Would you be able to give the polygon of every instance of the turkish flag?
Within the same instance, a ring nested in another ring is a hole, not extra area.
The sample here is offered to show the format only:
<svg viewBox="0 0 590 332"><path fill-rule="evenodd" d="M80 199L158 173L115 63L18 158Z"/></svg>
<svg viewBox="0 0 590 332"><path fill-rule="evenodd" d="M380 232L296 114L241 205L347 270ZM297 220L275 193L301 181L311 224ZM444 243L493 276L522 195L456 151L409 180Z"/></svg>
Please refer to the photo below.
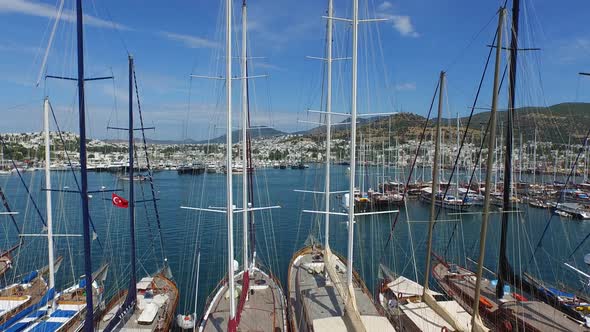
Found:
<svg viewBox="0 0 590 332"><path fill-rule="evenodd" d="M128 208L129 204L129 203L127 200L120 196L114 193L112 193L112 204L120 208Z"/></svg>

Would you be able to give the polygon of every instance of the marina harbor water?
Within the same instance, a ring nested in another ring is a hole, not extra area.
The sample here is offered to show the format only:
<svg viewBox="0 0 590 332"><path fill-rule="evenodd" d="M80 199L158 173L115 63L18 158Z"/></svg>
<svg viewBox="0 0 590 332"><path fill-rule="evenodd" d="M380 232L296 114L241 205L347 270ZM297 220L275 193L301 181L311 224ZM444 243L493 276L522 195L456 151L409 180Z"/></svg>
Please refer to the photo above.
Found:
<svg viewBox="0 0 590 332"><path fill-rule="evenodd" d="M180 291L178 313L194 312L194 277L195 251L198 247L202 253L197 312L201 313L208 295L225 273L224 268L225 250L221 244L226 236L226 228L222 218L205 214L196 219L193 212L180 210L178 205L199 202L204 206L217 206L223 203L224 174L208 173L192 176L179 175L176 171L156 172L154 178L158 192L161 217L170 268ZM323 166L313 164L305 170L263 168L254 171L269 184L263 197L272 204L280 205L282 209L272 210L272 220L263 217L257 224L259 235L258 254L283 284L287 284L287 268L294 253L301 248L314 228L322 227L321 219L300 213L302 209L315 207L314 199L292 191L303 188L323 188ZM126 210L111 208L110 194L93 193L90 202L90 213L105 248L103 253L95 246L92 259L102 263L106 257L113 257L106 282L106 297L114 296L117 281L128 277L128 257L125 253L128 227ZM416 264L423 267L429 205L418 199L407 200L411 224L406 223L406 208L400 206L400 221L397 227L393 249L385 253L389 267L411 279L415 276L413 267L404 263L411 257L409 226L415 242ZM392 217L376 215L357 221L356 269L363 278L369 290L374 291L378 284L379 260L391 227ZM439 251L445 251L454 225L459 224L461 229L458 244L454 243L447 253L457 261L470 263L468 259L475 260L480 226L480 215L467 213L461 216L452 211L442 210L433 245ZM551 253L553 258L566 260L570 248L590 232L590 223L575 219L554 217L543 245L543 250ZM144 207L137 207L138 276L156 272L157 261L144 260L158 243L152 241L154 222L148 223ZM511 240L520 243L534 243L540 236L551 212L521 204L527 223L513 224L514 230ZM20 211L24 221L23 232L39 232L39 225L17 177L13 175L0 176L0 186L11 191L10 200L15 211ZM60 209L55 215L56 232L81 233L78 218L78 198L66 193L58 193L54 195L54 206ZM80 245L79 237L56 241L56 253L64 256L64 261L56 276L57 281L72 280L82 275L83 255L70 249ZM22 250L21 259L14 259L13 264L16 275L40 266L46 254L46 244L43 239L32 239ZM536 264L536 273L547 283L565 281L573 287L583 282L563 265ZM127 196L128 183L109 173L89 173L89 187L99 191L101 187L122 188L120 195ZM334 218L330 236L333 249L346 253L347 232L345 218ZM486 266L492 268L496 264L498 228L490 227ZM23 175L34 195L41 199L42 172L28 172ZM334 187L344 187L347 182L347 166L336 166L332 170ZM66 172L52 172L54 186L71 187L75 185ZM2 223L6 240L17 236L7 223ZM491 214L490 225L497 225L500 221L500 213ZM147 183L137 182L138 192L149 189ZM345 211L336 197L333 205L336 211ZM235 175L234 185L237 191L240 187L239 175ZM530 257L530 251L517 253L522 257ZM584 269L584 262L579 257L577 266ZM236 252L240 253L241 243L236 240ZM43 200L38 199L39 208L44 209ZM375 178L382 171L374 167ZM463 252L475 253L469 257L464 257ZM238 226L235 230L238 239L241 231ZM58 290L66 285L57 283Z"/></svg>

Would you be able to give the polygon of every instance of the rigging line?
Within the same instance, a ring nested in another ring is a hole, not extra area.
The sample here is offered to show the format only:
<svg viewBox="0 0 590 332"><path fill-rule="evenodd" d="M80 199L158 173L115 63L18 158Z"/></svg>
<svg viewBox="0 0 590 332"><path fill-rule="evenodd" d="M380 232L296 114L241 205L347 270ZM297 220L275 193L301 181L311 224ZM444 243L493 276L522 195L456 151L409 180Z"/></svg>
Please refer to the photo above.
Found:
<svg viewBox="0 0 590 332"><path fill-rule="evenodd" d="M64 147L64 151L70 171L72 172L73 178L76 185L78 191L81 191L81 189L76 173L72 164L71 159L67 150L66 147L65 139L64 139L51 103L49 101L49 106L56 128L59 137L61 142ZM90 215L88 217L93 232L98 244L101 249L104 249L97 232L93 221ZM49 189L51 188L46 188Z"/></svg>
<svg viewBox="0 0 590 332"><path fill-rule="evenodd" d="M52 28L46 48L39 73L36 82L35 86L38 87L42 78L42 76L46 66L48 57L52 46L55 35L56 30L63 12L64 0L61 0L54 24Z"/></svg>
<svg viewBox="0 0 590 332"><path fill-rule="evenodd" d="M44 227L48 227L43 216L36 202L30 192L29 188L26 183L13 158L10 159L10 160L19 178L21 183L24 187L28 197L29 197L30 201L33 205ZM6 151L7 149L7 145L2 135L0 135L0 143L3 147ZM15 157L12 154L11 152L11 157ZM13 150L9 149L7 150L11 151Z"/></svg>
<svg viewBox="0 0 590 332"><path fill-rule="evenodd" d="M497 16L496 12L490 19L473 37L471 41L463 48L462 52L463 52L469 48L470 48L477 38L494 20ZM460 60L463 54L459 54L453 61L452 60L444 71L447 72ZM503 8L505 8L507 3L507 0L505 0L504 3ZM496 34L497 36L497 32L496 30Z"/></svg>
<svg viewBox="0 0 590 332"><path fill-rule="evenodd" d="M116 32L118 37L124 48L128 56L129 54L130 56L130 52L124 39L121 32L120 25L114 22L114 21L110 12L107 7L108 6L104 6L104 8L108 17L108 21L111 23L112 27Z"/></svg>
<svg viewBox="0 0 590 332"><path fill-rule="evenodd" d="M254 170L253 165L251 151L252 147L251 136L251 130L246 130L246 155L247 160L242 161L242 171L247 172L248 182L248 202L243 202L244 208L247 208L249 202L254 208L254 191L253 174ZM248 229L250 241L250 254L253 258L256 251L255 238L255 234L254 211L250 210L248 218ZM246 85L246 105L247 127L251 129L250 105L249 82L247 78L249 74L249 69L247 60L246 60L244 84ZM228 172L233 172L232 170L228 170ZM245 266L244 269L249 268Z"/></svg>
<svg viewBox="0 0 590 332"><path fill-rule="evenodd" d="M150 231L152 230L151 225L150 215L148 211L147 200L146 201L144 186L140 185L139 188L140 188L142 205L144 209L145 213L145 217L150 237L150 244L151 252L155 254L156 250L154 241L154 234ZM133 145L134 159L137 164L138 172L138 176L141 177L141 171L137 149L136 150L135 145ZM130 165L127 167L136 167ZM157 264L158 269L159 271L159 264ZM131 181L135 181L132 178Z"/></svg>
<svg viewBox="0 0 590 332"><path fill-rule="evenodd" d="M9 216L15 227L19 235L20 233L21 235L21 231L17 223L12 210L4 193L3 189L0 186L0 198L5 209L9 214ZM21 237L20 243L22 244L23 242L24 237Z"/></svg>
<svg viewBox="0 0 590 332"><path fill-rule="evenodd" d="M163 261L166 261L167 255L166 257L163 241L163 236L161 226L161 222L157 203L153 179L153 175L150 162L147 146L145 134L144 124L140 100L139 95L135 69L135 66L133 66L133 77L134 81L136 98L138 107L143 144L143 149L145 154L147 170L148 178L152 195L152 200L156 217L156 222L157 224Z"/></svg>
<svg viewBox="0 0 590 332"><path fill-rule="evenodd" d="M454 162L454 166L452 170L444 193L443 198L446 197L456 169L457 169L459 160L470 126L472 119L481 91L485 78L493 50L493 48L490 48L484 67L480 80L476 94L472 105L470 114L466 125L458 152ZM471 183L469 183L467 192L462 201L460 209L462 210L463 206L468 195ZM443 203L439 206L435 220L434 226L436 226L436 222L441 212ZM496 30L493 40L491 45L494 45L496 41L498 35L498 31ZM454 234L458 224L455 224L452 234ZM479 153L478 155L478 163L479 161ZM478 167L474 167L474 171L475 169ZM451 235L452 240L453 235Z"/></svg>
<svg viewBox="0 0 590 332"><path fill-rule="evenodd" d="M478 151L476 160L474 164L474 167L471 173L470 179L467 188L467 194L468 194L474 179L476 171L480 161L484 146L486 145L485 139L488 135L490 124L488 120L486 127L480 147ZM459 223L456 223L454 226L447 244L444 254L446 256L458 227ZM505 66L498 90L500 90L503 84L507 70L507 66ZM462 207L466 199L467 195L465 195L462 201ZM475 248L473 246L471 252L474 252ZM481 181L479 178L478 187ZM439 214L441 208L439 206ZM488 153L494 153L489 151L488 151ZM477 241L473 244L476 245ZM488 188L485 189L488 190Z"/></svg>
<svg viewBox="0 0 590 332"><path fill-rule="evenodd" d="M475 173L480 162L481 157L483 148L486 144L485 138L487 137L490 125L490 123L488 120L485 130L483 134L483 138L481 140L481 144L478 150L477 157L474 164L474 167L471 173L470 179L468 183L467 190L467 194L470 189L475 176ZM444 256L446 256L451 244L457 229L459 223L456 223L453 229L444 252ZM479 179L478 184L478 189L481 182L481 179ZM473 247L470 252L472 252L476 249ZM467 196L463 197L463 202L464 202ZM477 242L478 241L474 241L474 247ZM477 192L480 192L479 188Z"/></svg>
<svg viewBox="0 0 590 332"><path fill-rule="evenodd" d="M418 158L428 125L428 124L436 98L440 84L440 80L438 80L435 89L431 102L428 114L425 120L419 143L416 149L416 152L414 156L414 159L410 168L409 175L406 181L404 188L403 198L406 200L409 183L410 183L417 159ZM379 262L381 262L385 255L384 255L393 237L393 233L396 225L399 219L399 213L396 215L391 227L388 238L384 246Z"/></svg>
<svg viewBox="0 0 590 332"><path fill-rule="evenodd" d="M581 147L578 153L566 180L565 185L560 194L559 202L564 200L565 191L572 175L575 171L577 167L580 156L585 150L586 145L588 144L588 140L590 136L590 130L588 130L585 137ZM572 257L575 253L585 242L590 236L589 232L580 243L576 246L572 252L568 257L568 259ZM535 249L535 252L533 252L533 256L540 245L544 235L548 227L553 216L553 213L547 222L544 231Z"/></svg>

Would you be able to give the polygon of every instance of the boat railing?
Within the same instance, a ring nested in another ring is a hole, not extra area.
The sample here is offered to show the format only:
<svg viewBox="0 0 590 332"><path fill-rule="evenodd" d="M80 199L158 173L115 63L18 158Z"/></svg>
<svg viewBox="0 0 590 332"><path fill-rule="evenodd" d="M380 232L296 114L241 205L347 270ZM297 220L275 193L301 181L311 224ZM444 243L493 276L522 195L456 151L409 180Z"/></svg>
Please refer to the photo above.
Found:
<svg viewBox="0 0 590 332"><path fill-rule="evenodd" d="M204 321L208 312L207 311L213 301L222 287L224 287L227 283L228 277L227 275L219 281L213 290L207 298L204 306L205 310L205 314L200 318L199 325L201 325Z"/></svg>

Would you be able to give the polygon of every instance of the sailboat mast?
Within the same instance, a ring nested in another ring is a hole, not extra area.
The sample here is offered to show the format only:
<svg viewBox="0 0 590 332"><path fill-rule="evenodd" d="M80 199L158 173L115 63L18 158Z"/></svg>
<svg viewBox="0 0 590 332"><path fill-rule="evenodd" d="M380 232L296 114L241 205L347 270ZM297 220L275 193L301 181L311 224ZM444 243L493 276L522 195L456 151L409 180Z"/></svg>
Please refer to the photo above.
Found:
<svg viewBox="0 0 590 332"><path fill-rule="evenodd" d="M83 15L82 0L76 0L77 46L78 78L77 76L79 113L80 157L81 174L80 179L81 184L82 220L84 251L84 270L86 281L85 289L86 301L86 309L84 328L85 332L93 332L93 302L92 281L91 244L89 214L88 189L87 164L86 144L85 107L84 80L84 61L83 38Z"/></svg>
<svg viewBox="0 0 590 332"><path fill-rule="evenodd" d="M523 146L522 139L523 137L521 132L520 134L520 138L519 157L519 182L522 182L522 176L523 158Z"/></svg>
<svg viewBox="0 0 590 332"><path fill-rule="evenodd" d="M456 125L457 127L456 138L457 144L456 142L457 152L458 154L460 150L460 124L459 113L457 113ZM456 178L456 197L460 196L459 195L459 176L461 160L458 157L457 161L458 161L456 165L454 166L457 173ZM466 196L469 192L469 188L466 194Z"/></svg>
<svg viewBox="0 0 590 332"><path fill-rule="evenodd" d="M432 172L432 187L430 211L430 219L428 233L428 240L427 244L425 278L423 290L423 295L425 295L429 289L429 281L431 260L431 256L433 232L436 215L436 199L439 189L439 164L441 133L441 127L440 123L442 115L443 105L443 93L445 85L445 72L441 70L440 77L439 92L438 113L436 125L436 137L434 155L434 162Z"/></svg>
<svg viewBox="0 0 590 332"><path fill-rule="evenodd" d="M558 158L558 150L555 151L554 163L553 180L554 184L556 181L557 166Z"/></svg>
<svg viewBox="0 0 590 332"><path fill-rule="evenodd" d="M533 158L533 165L532 169L533 175L533 184L536 184L536 167L537 161L536 163L537 151L537 129L535 126L534 135L534 139Z"/></svg>
<svg viewBox="0 0 590 332"><path fill-rule="evenodd" d="M325 189L325 236L324 243L325 253L329 252L330 208L330 170L331 166L330 162L331 152L331 119L332 97L332 58L333 26L332 18L333 16L333 0L328 0L327 37L327 89L326 112L326 148Z"/></svg>
<svg viewBox="0 0 590 332"><path fill-rule="evenodd" d="M492 98L492 106L490 116L490 123L488 135L488 147L485 184L484 203L482 217L482 221L480 233L480 242L479 255L477 267L475 290L473 305L472 326L475 331L480 331L487 330L484 326L479 313L481 287L481 283L483 271L485 254L485 246L489 216L492 176L492 169L494 161L495 142L496 124L498 97L499 92L500 68L501 60L503 23L505 15L505 9L501 7L499 15L497 34L496 54L494 78ZM506 192L506 186L503 191ZM504 174L505 178L508 175Z"/></svg>
<svg viewBox="0 0 590 332"><path fill-rule="evenodd" d="M353 279L354 225L355 202L354 193L355 188L356 150L357 101L357 86L358 64L358 25L359 21L358 14L358 0L353 0L352 36L352 76L351 80L352 84L351 99L351 121L350 154L349 199L348 222L348 230L347 283L349 290L349 295L351 298L353 306L356 308L356 302L354 296Z"/></svg>
<svg viewBox="0 0 590 332"><path fill-rule="evenodd" d="M137 295L136 286L136 250L135 227L135 217L134 182L134 130L133 126L134 122L133 117L133 73L134 59L130 54L128 58L129 66L129 96L128 127L129 163L128 167L129 185L129 204L128 208L129 212L130 234L131 240L130 239L131 259L131 278L127 296L134 299Z"/></svg>
<svg viewBox="0 0 590 332"><path fill-rule="evenodd" d="M232 0L226 0L226 69L226 103L227 107L226 130L226 178L227 230L228 252L228 279L230 299L228 330L234 332L237 328L235 319L236 315L235 297L232 295L235 294L234 272L234 258L233 227L233 192L232 169L232 58L231 31L232 23L231 19L232 11Z"/></svg>
<svg viewBox="0 0 590 332"><path fill-rule="evenodd" d="M51 182L50 165L51 161L50 156L50 143L49 120L49 102L48 98L45 98L44 103L44 125L45 147L45 175L46 197L46 216L47 230L48 252L49 276L49 289L55 288L55 278L54 255L53 235L52 216L52 203Z"/></svg>
<svg viewBox="0 0 590 332"><path fill-rule="evenodd" d="M496 294L499 299L503 298L505 280L509 271L509 264L506 254L508 221L510 214L506 212L512 209L511 197L512 181L512 152L513 120L515 104L515 93L516 83L518 44L520 0L513 0L510 54L509 89L509 100L507 113L508 126L506 136L506 152L504 168L504 178L503 209L502 220L500 246L499 260L498 282L496 288ZM536 176L536 150L537 146L536 139L537 130L535 126L535 159L533 171L533 180Z"/></svg>
<svg viewBox="0 0 590 332"><path fill-rule="evenodd" d="M243 228L243 265L244 273L247 273L249 256L248 247L248 209L249 205L248 196L248 169L247 165L248 153L247 145L248 115L248 104L247 91L248 87L246 65L247 67L247 12L246 1L244 0L242 7L242 45L241 56L242 88L242 165L242 198L243 210L242 214Z"/></svg>

